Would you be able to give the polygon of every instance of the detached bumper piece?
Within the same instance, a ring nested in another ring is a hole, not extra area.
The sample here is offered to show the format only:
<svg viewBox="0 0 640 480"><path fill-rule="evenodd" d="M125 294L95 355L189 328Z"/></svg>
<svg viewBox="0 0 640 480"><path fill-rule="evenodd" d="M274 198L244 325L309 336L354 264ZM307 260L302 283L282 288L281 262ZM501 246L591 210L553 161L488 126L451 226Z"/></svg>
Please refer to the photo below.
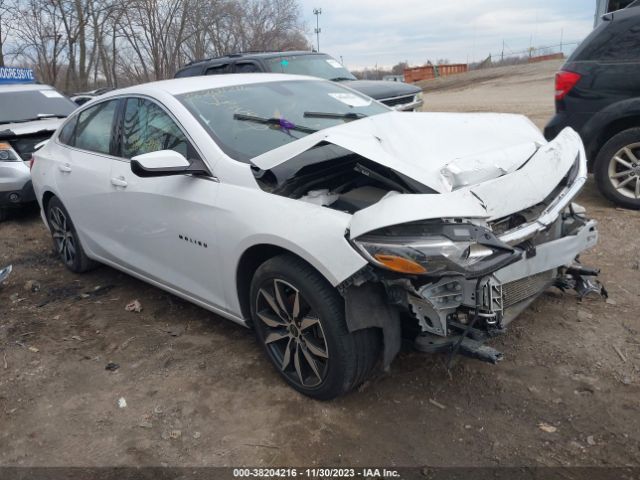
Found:
<svg viewBox="0 0 640 480"><path fill-rule="evenodd" d="M493 364L497 363L503 359L503 354L497 350L484 344L486 337L482 337L482 340L478 340L464 336L438 337L433 335L425 334L417 337L414 344L416 350L426 353L453 353L455 352L468 357ZM475 336L480 336L477 332Z"/></svg>

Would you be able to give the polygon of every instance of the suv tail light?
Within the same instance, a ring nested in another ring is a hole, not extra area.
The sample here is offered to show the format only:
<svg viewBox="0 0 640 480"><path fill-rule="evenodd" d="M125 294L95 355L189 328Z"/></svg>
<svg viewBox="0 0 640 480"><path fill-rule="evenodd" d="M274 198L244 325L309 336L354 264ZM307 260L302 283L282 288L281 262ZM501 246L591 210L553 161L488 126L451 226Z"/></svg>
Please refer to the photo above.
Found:
<svg viewBox="0 0 640 480"><path fill-rule="evenodd" d="M30 171L32 170L35 162L35 157L32 153L30 160L29 161L29 167Z"/></svg>
<svg viewBox="0 0 640 480"><path fill-rule="evenodd" d="M555 100L561 100L571 91L581 78L581 75L577 73L568 71L560 71L556 73L555 82Z"/></svg>

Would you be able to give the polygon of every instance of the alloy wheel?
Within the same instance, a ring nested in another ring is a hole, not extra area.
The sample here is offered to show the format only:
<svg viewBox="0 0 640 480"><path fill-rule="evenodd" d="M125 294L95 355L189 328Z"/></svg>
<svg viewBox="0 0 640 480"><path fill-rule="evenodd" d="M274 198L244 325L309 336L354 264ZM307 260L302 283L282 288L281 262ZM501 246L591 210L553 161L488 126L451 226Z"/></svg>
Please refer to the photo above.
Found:
<svg viewBox="0 0 640 480"><path fill-rule="evenodd" d="M75 238L69 222L64 212L58 207L52 207L49 212L49 223L52 229L52 234L57 252L59 254L66 265L73 265L75 261L77 249L76 248Z"/></svg>
<svg viewBox="0 0 640 480"><path fill-rule="evenodd" d="M304 388L312 388L321 384L326 377L329 363L329 351L320 319L296 287L281 279L273 279L264 283L259 290L256 301L256 315L262 323L261 329L264 334L264 342L271 356L284 375L291 381Z"/></svg>
<svg viewBox="0 0 640 480"><path fill-rule="evenodd" d="M621 194L629 198L636 200L640 200L640 143L635 143L624 147L617 152L610 161L609 166L608 173L610 181L614 188Z"/></svg>

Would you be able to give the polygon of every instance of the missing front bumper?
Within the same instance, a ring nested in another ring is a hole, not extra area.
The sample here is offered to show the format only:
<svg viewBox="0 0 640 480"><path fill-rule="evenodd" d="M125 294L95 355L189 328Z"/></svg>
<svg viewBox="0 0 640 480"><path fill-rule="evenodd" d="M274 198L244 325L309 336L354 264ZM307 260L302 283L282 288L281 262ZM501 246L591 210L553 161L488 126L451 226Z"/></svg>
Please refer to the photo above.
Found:
<svg viewBox="0 0 640 480"><path fill-rule="evenodd" d="M460 275L445 276L418 286L410 279L391 276L382 277L371 267L364 269L338 288L345 299L347 328L351 331L374 327L383 330L384 346L383 364L388 367L400 348L400 337L410 332L419 351L449 351L452 355L458 353L493 363L501 359L501 353L483 344L487 339L503 332L506 326L552 284L564 289L575 289L581 297L588 289L582 287L596 285L583 275L578 275L574 263L581 252L594 246L598 240L597 223L569 211L535 238L528 242L520 260L480 278L466 278ZM589 273L588 269L580 268L582 273ZM407 315L415 320L407 322Z"/></svg>
<svg viewBox="0 0 640 480"><path fill-rule="evenodd" d="M538 245L526 252L520 260L479 279L469 279L457 276L445 277L436 282L424 286L415 292L406 292L408 305L411 312L418 321L422 332L445 337L449 334L450 323L469 323L471 314L480 316L484 324L502 328L514 319L540 294L558 281L579 254L597 243L598 234L595 221L588 220L570 234Z"/></svg>

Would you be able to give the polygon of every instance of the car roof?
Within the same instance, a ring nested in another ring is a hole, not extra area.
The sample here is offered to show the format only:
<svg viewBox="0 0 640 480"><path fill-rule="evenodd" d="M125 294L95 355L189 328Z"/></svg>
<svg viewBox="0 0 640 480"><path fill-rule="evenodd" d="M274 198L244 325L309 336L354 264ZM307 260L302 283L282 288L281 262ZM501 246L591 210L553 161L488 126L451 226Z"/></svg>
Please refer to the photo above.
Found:
<svg viewBox="0 0 640 480"><path fill-rule="evenodd" d="M242 85L288 81L322 81L324 80L308 76L271 73L246 73L244 74L236 74L188 77L165 80L147 83L112 91L99 97L100 99L104 99L125 94L147 94L152 95L160 93L167 93L174 96L185 93L211 89Z"/></svg>
<svg viewBox="0 0 640 480"><path fill-rule="evenodd" d="M52 90L55 88L49 85L37 84L0 84L0 93L9 92L37 91L44 90Z"/></svg>
<svg viewBox="0 0 640 480"><path fill-rule="evenodd" d="M181 68L188 67L219 61L253 58L271 58L285 56L316 55L325 55L327 54L313 51L272 51L268 52L264 51L259 51L257 52L244 52L236 53L199 60L194 61L187 64Z"/></svg>

